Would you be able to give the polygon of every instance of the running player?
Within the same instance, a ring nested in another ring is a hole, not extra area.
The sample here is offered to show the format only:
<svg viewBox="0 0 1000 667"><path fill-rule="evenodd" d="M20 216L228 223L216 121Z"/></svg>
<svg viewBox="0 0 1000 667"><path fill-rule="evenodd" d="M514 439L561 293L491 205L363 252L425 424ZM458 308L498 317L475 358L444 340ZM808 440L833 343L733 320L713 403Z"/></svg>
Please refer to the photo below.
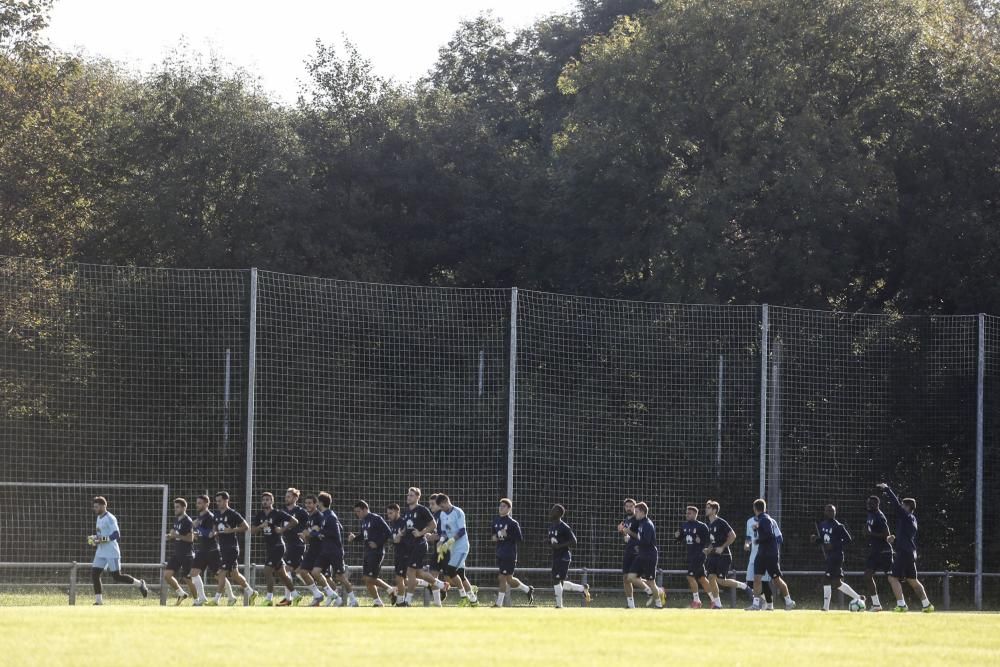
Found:
<svg viewBox="0 0 1000 667"><path fill-rule="evenodd" d="M534 588L523 583L514 576L517 562L518 546L523 540L523 534L519 523L511 516L512 502L509 498L501 498L499 502L498 515L493 521L491 541L496 542L496 554L498 573L498 592L494 607L504 607L505 598L515 589L527 594L529 606L534 603Z"/></svg>
<svg viewBox="0 0 1000 667"><path fill-rule="evenodd" d="M764 574L770 575L773 581L784 598L786 610L794 609L796 605L789 593L788 587L782 576L780 565L780 549L783 539L780 529L776 521L766 513L766 502L762 499L756 499L753 504L755 518L753 529L759 548L755 562L754 591L754 600L751 611L759 611L763 600L762 595L762 578Z"/></svg>
<svg viewBox="0 0 1000 667"><path fill-rule="evenodd" d="M322 517L318 530L314 530L311 536L319 540L320 550L312 571L314 579L329 569L335 582L339 582L347 594L347 606L358 608L359 604L348 576L344 556L343 529L338 517L332 509L332 496L327 492L322 492L317 495ZM338 601L337 606L341 606L342 602Z"/></svg>
<svg viewBox="0 0 1000 667"><path fill-rule="evenodd" d="M692 596L691 608L697 609L702 607L699 591L699 583L708 594L714 607L715 599L711 592L705 567L706 555L705 549L710 541L709 529L707 525L698 520L699 511L696 506L686 506L686 519L681 525L680 529L674 533L675 539L684 544L686 549L687 582Z"/></svg>
<svg viewBox="0 0 1000 667"><path fill-rule="evenodd" d="M655 526L648 516L649 508L645 502L639 502L634 506L635 520L632 528L627 531L628 535L636 539L637 545L637 552L631 563L629 576L633 589L643 580L650 582L654 588L655 608L663 608L665 601L665 591L659 588L655 581L656 571L658 560L658 551ZM627 608L635 608L634 598L630 596L627 600Z"/></svg>
<svg viewBox="0 0 1000 667"><path fill-rule="evenodd" d="M223 587L226 579L243 591L244 605L251 606L255 603L258 596L257 592L250 587L248 582L239 570L239 536L249 530L249 526L244 517L229 506L230 494L224 490L215 494L216 507L215 520L215 536L219 544L221 565L217 577L219 588ZM230 607L235 603L235 599L230 597Z"/></svg>
<svg viewBox="0 0 1000 667"><path fill-rule="evenodd" d="M215 514L210 508L211 499L206 495L199 495L196 500L197 515L193 521L193 528L197 538L196 552L192 563L191 578L192 584L195 588L196 598L193 606L201 606L208 603L205 590L205 580L210 574L219 572L221 563L218 543L214 536L215 522ZM217 594L214 600L215 605L221 596Z"/></svg>
<svg viewBox="0 0 1000 667"><path fill-rule="evenodd" d="M719 516L720 504L713 500L707 500L705 507L705 511L709 533L709 544L704 550L707 556L706 565L710 589L709 594L713 601L713 609L722 609L720 587L735 588L746 591L748 587L745 583L728 578L732 565L732 554L730 548L737 536L730 524Z"/></svg>
<svg viewBox="0 0 1000 667"><path fill-rule="evenodd" d="M549 514L550 524L548 530L548 541L552 550L552 574L556 608L562 608L564 591L583 593L584 603L589 605L592 600L588 584L581 585L568 581L567 577L572 557L571 550L577 546L577 539L573 530L564 520L566 510L562 505L557 504L552 507Z"/></svg>
<svg viewBox="0 0 1000 667"><path fill-rule="evenodd" d="M818 525L818 534L811 535L811 542L821 544L825 557L825 579L823 589L823 611L829 611L833 587L836 586L838 590L851 597L852 601L859 601L864 606L865 599L843 581L844 546L850 543L853 539L846 527L836 519L837 510L833 504L827 504L824 509L825 520Z"/></svg>
<svg viewBox="0 0 1000 667"><path fill-rule="evenodd" d="M135 578L121 572L120 530L116 517L108 511L108 501L102 496L96 496L92 502L93 510L96 515L96 533L88 538L88 544L97 547L92 565L92 581L95 594L95 605L103 605L103 586L101 580L102 573L106 570L110 571L115 582L131 584L136 587L144 598L148 596L148 588L144 580Z"/></svg>
<svg viewBox="0 0 1000 667"><path fill-rule="evenodd" d="M192 547L194 539L192 518L186 513L187 501L183 498L176 498L173 502L175 517L172 527L166 537L173 543L171 556L166 565L164 573L164 580L175 592L177 605L179 605L189 596L178 581L178 577L182 580L190 576L193 560ZM195 590L189 579L188 584L194 594Z"/></svg>
<svg viewBox="0 0 1000 667"><path fill-rule="evenodd" d="M624 503L624 519L618 524L618 531L622 536L624 544L622 568L624 593L627 600L634 599L633 579L629 576L632 562L637 553L637 544L636 539L630 536L630 532L634 532L634 509L636 502L633 498L625 498ZM639 580L640 587L648 595L647 606L651 605L654 601L652 590L645 581Z"/></svg>
<svg viewBox="0 0 1000 667"><path fill-rule="evenodd" d="M326 595L326 606L332 605L339 597L330 585L321 570L317 575L315 565L319 558L321 547L318 539L312 538L321 529L323 518L318 506L318 499L316 495L307 495L304 500L304 505L307 515L304 527L300 534L305 542L305 550L300 564L297 573L305 582L312 595L310 606L317 607L324 603L324 591Z"/></svg>
<svg viewBox="0 0 1000 667"><path fill-rule="evenodd" d="M285 530L293 530L298 521L282 509L274 508L274 495L269 492L263 492L261 499L261 509L256 512L252 519L252 533L264 535L265 547L265 556L264 571L267 589L264 606L273 606L273 592L276 575L284 583L287 597L294 593L294 584L285 567L285 545L283 537Z"/></svg>
<svg viewBox="0 0 1000 667"><path fill-rule="evenodd" d="M440 540L438 548L437 559L442 565L441 569L450 583L457 585L461 599L458 604L478 605L477 593L472 587L465 575L465 567L470 548L470 543L466 527L466 519L464 511L453 504L447 494L441 493L437 495L436 503L440 511L439 518L439 528Z"/></svg>
<svg viewBox="0 0 1000 667"><path fill-rule="evenodd" d="M744 551L749 553L746 575L746 583L751 605L745 608L746 612L753 610L754 592L755 563L759 549L755 527L756 523L756 517L752 516L746 521ZM762 577L762 587L765 600L762 608L767 611L773 611L773 598L772 591L773 585L769 575L765 574Z"/></svg>
<svg viewBox="0 0 1000 667"><path fill-rule="evenodd" d="M878 496L874 495L868 497L866 504L867 514L866 528L869 550L866 560L864 576L867 583L872 606L868 610L872 612L881 612L882 608L878 594L875 578L877 571L887 575L891 574L894 557L893 546L887 541L891 534L886 517L880 508L880 500Z"/></svg>
<svg viewBox="0 0 1000 667"><path fill-rule="evenodd" d="M293 525L290 521L282 530L282 535L285 546L285 553L284 560L287 565L289 577L293 583L296 576L308 587L314 583L311 575L303 573L300 569L305 551L305 543L302 535L309 517L309 512L298 503L301 493L297 488L289 487L285 494L285 513L295 520ZM302 598L298 591L293 589L289 590L286 583L286 594L277 606L297 605Z"/></svg>
<svg viewBox="0 0 1000 667"><path fill-rule="evenodd" d="M916 502L915 498L905 498L901 501L887 484L883 483L877 486L887 495L891 506L895 509L897 519L896 534L886 539L895 548L895 556L889 580L893 591L897 598L896 612L908 612L901 583L905 580L920 599L923 612L933 612L935 608L930 602L924 587L918 578L916 563L918 558L916 539L918 524L915 514Z"/></svg>
<svg viewBox="0 0 1000 667"><path fill-rule="evenodd" d="M354 542L360 539L364 549L362 570L364 583L375 607L383 607L384 604L380 597L379 590L391 590L392 586L380 578L380 571L385 555L385 544L391 537L391 528L380 515L371 512L368 504L363 500L358 500L354 505L354 514L360 522L360 534L351 533L347 536L348 542Z"/></svg>
<svg viewBox="0 0 1000 667"><path fill-rule="evenodd" d="M420 504L421 490L416 487L409 487L407 494L407 506L401 515L405 528L401 541L407 554L407 589L403 603L397 603L398 606L410 606L417 587L418 578L425 580L432 589L433 601L436 606L441 606L441 591L449 587L447 583L439 580L423 569L427 557L428 545L426 536L435 532L437 527L433 516L428 508Z"/></svg>

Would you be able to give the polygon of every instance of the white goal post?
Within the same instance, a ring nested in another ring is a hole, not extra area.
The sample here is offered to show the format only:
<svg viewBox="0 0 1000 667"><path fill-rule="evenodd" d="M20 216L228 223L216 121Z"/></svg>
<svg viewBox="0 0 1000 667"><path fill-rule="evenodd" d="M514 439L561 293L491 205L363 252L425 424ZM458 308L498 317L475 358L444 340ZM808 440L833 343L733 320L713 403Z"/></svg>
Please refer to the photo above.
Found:
<svg viewBox="0 0 1000 667"><path fill-rule="evenodd" d="M93 549L86 544L86 537L95 531L95 517L92 511L92 498L99 495L107 498L109 511L117 517L120 526L123 567L127 572L131 569L144 578L152 576L151 588L159 588L163 599L162 573L166 555L166 537L170 512L169 487L164 484L115 484L44 482L0 482L0 505L6 509L0 516L0 594L11 604L18 604L18 597L37 596L56 589L66 591L70 605L75 603L77 572L82 568L86 573L80 584L86 586Z"/></svg>

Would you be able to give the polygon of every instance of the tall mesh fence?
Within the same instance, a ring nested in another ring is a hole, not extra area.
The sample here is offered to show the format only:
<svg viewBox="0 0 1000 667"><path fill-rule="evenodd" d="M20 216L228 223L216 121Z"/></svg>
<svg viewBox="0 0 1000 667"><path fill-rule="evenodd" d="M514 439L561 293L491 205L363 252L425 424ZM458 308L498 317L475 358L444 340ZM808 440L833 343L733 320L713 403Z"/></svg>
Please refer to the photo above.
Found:
<svg viewBox="0 0 1000 667"><path fill-rule="evenodd" d="M770 307L766 363L762 369L762 307L638 303L519 291L518 300L513 470L515 511L528 532L522 563L545 566L548 554L541 540L550 503L564 503L581 542L575 560L586 567L617 567L622 546L614 531L626 495L650 501L660 531L664 568L681 567L682 554L669 540L685 505L716 497L739 533L759 488L762 372L766 382L766 493L784 525L788 568L815 569L820 557L807 538L824 503L834 502L859 541L863 540L863 503L873 484L884 479L918 499L924 569L973 570L978 317L918 317L848 314ZM353 499L364 498L376 508L401 500L407 486L446 491L469 515L474 565L493 564L487 529L498 498L507 492L511 292L374 285L259 272L257 281L255 416L250 495L296 486L308 491L329 490L348 529ZM136 269L0 258L0 438L5 448L0 481L168 484L173 496L227 488L247 515L247 406L251 271ZM985 569L1000 569L996 506L1000 498L1000 318L984 318Z"/></svg>
<svg viewBox="0 0 1000 667"><path fill-rule="evenodd" d="M387 286L327 280L260 272L258 284L254 496L267 489L279 495L288 485L307 490L330 490L334 496L334 508L348 529L357 525L351 511L355 499L365 499L378 513L391 501L404 504L407 487L419 486L426 496L442 490L467 514L473 554L470 564L489 565L489 527L497 501L505 492L507 456L507 388L510 291ZM349 562L360 564L360 547L349 555Z"/></svg>
<svg viewBox="0 0 1000 667"><path fill-rule="evenodd" d="M580 539L576 559L590 567L620 568L623 544L615 528L623 515L622 501L626 497L647 501L663 547L662 567L684 567L684 555L670 537L683 520L684 507L717 497L725 515L738 520L758 490L758 444L759 308L685 306L592 299L521 291L518 296L517 392L514 480L515 512L528 531L527 561L546 564L549 551L542 541L549 507L556 502L567 505L568 519Z"/></svg>

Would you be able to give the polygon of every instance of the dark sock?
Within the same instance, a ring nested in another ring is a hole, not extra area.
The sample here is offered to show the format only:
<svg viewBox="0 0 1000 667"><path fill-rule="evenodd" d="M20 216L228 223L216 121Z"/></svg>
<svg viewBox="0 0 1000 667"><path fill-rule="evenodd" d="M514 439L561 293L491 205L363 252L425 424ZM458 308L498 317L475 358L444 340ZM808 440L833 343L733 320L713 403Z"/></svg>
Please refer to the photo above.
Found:
<svg viewBox="0 0 1000 667"><path fill-rule="evenodd" d="M101 594L103 590L101 578L103 571L102 569L92 568L92 581L95 594Z"/></svg>

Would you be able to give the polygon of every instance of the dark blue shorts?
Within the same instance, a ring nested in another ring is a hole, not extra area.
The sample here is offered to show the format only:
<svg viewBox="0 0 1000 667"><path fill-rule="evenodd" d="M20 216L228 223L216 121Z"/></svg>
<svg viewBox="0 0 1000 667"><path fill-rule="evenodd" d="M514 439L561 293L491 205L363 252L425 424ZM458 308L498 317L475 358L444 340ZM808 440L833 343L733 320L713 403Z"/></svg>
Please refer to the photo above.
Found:
<svg viewBox="0 0 1000 667"><path fill-rule="evenodd" d="M406 578L408 558L406 552L401 550L401 548L397 545L394 557L394 571L397 576Z"/></svg>
<svg viewBox="0 0 1000 667"><path fill-rule="evenodd" d="M630 573L636 574L641 578L647 580L651 580L655 579L657 560L655 557L636 555L630 566Z"/></svg>
<svg viewBox="0 0 1000 667"><path fill-rule="evenodd" d="M310 571L315 567L319 553L319 548L307 547L300 563L299 569Z"/></svg>
<svg viewBox="0 0 1000 667"><path fill-rule="evenodd" d="M220 550L220 555L221 569L227 572L238 571L240 552L238 547L222 547Z"/></svg>
<svg viewBox="0 0 1000 667"><path fill-rule="evenodd" d="M728 578L730 572L732 567L732 559L731 555L713 553L706 558L705 568L708 575L713 575L719 578L724 579Z"/></svg>
<svg viewBox="0 0 1000 667"><path fill-rule="evenodd" d="M422 540L416 542L407 546L406 553L406 562L407 568L419 570L423 569L428 550L426 541Z"/></svg>
<svg viewBox="0 0 1000 667"><path fill-rule="evenodd" d="M192 568L200 570L202 572L215 572L219 570L221 565L220 558L220 552L216 549L206 551L200 551L196 553L192 563Z"/></svg>
<svg viewBox="0 0 1000 667"><path fill-rule="evenodd" d="M698 557L691 557L689 556L687 564L687 577L703 578L707 576L705 564L706 564L706 559L703 553Z"/></svg>
<svg viewBox="0 0 1000 667"><path fill-rule="evenodd" d="M843 554L837 554L833 555L827 555L825 562L824 570L826 578L835 579L841 579L844 577L843 566Z"/></svg>
<svg viewBox="0 0 1000 667"><path fill-rule="evenodd" d="M865 569L874 573L880 572L887 574L892 571L893 563L893 552L875 552L869 553L866 559Z"/></svg>
<svg viewBox="0 0 1000 667"><path fill-rule="evenodd" d="M281 569L284 565L285 547L280 542L276 545L266 547L265 560L264 565L273 569Z"/></svg>
<svg viewBox="0 0 1000 667"><path fill-rule="evenodd" d="M754 562L755 570L754 574L762 576L766 574L773 578L782 576L780 565L780 558L778 554L761 554L759 551Z"/></svg>
<svg viewBox="0 0 1000 667"><path fill-rule="evenodd" d="M166 565L166 570L171 570L176 574L183 577L188 575L193 565L193 557L190 553L183 555L175 555L171 556Z"/></svg>
<svg viewBox="0 0 1000 667"><path fill-rule="evenodd" d="M496 561L499 574L504 575L511 575L515 572L517 559L516 556L499 556L498 554Z"/></svg>
<svg viewBox="0 0 1000 667"><path fill-rule="evenodd" d="M918 579L918 575L915 558L907 552L897 552L894 559L891 570L891 575L896 578L905 580L912 579Z"/></svg>
<svg viewBox="0 0 1000 667"><path fill-rule="evenodd" d="M301 565L305 550L305 544L294 542L285 546L284 560L288 565L294 569L298 569Z"/></svg>
<svg viewBox="0 0 1000 667"><path fill-rule="evenodd" d="M630 546L625 549L623 555L622 574L628 574L631 570L632 563L636 556L635 546Z"/></svg>
<svg viewBox="0 0 1000 667"><path fill-rule="evenodd" d="M325 572L329 569L334 574L343 574L346 570L343 551L335 551L321 550L316 559L313 567Z"/></svg>
<svg viewBox="0 0 1000 667"><path fill-rule="evenodd" d="M570 560L557 559L552 562L552 575L553 583L557 584L561 583L567 579L569 569L571 562Z"/></svg>
<svg viewBox="0 0 1000 667"><path fill-rule="evenodd" d="M364 576L374 578L379 578L381 567L384 560L384 550L381 549L371 550L366 549L364 554L362 571Z"/></svg>

